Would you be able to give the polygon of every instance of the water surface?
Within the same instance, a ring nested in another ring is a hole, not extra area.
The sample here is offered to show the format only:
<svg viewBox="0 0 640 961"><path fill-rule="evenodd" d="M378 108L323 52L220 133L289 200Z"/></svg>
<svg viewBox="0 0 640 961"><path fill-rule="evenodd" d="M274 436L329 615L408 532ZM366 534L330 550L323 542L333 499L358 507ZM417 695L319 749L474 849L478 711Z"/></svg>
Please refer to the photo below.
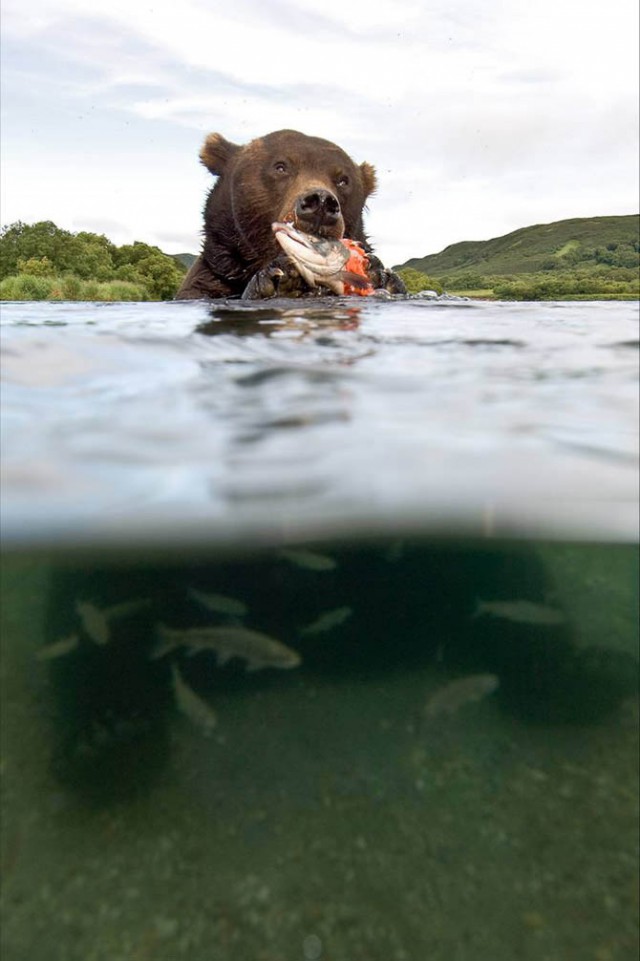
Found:
<svg viewBox="0 0 640 961"><path fill-rule="evenodd" d="M638 316L636 303L499 303L405 300L360 303L351 300L244 307L238 304L3 304L3 523L6 537L29 542L192 539L222 540L299 531L314 534L361 529L397 530L399 525L435 529L578 536L637 537L638 367Z"/></svg>
<svg viewBox="0 0 640 961"><path fill-rule="evenodd" d="M3 603L0 611L1 951L3 961L629 961L638 956L638 771L637 310L630 304L491 304L445 301L340 302L304 304L5 305L3 309ZM163 626L179 632L245 628L265 634L298 653L288 669L251 665L239 647L228 660L181 644L157 657ZM176 673L193 697L178 696Z"/></svg>

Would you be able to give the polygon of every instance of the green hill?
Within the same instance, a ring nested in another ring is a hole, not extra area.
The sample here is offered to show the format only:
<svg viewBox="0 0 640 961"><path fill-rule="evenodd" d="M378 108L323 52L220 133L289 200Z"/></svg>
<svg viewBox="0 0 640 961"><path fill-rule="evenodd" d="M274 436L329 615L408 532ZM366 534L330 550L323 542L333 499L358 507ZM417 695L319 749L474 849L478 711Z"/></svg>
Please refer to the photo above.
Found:
<svg viewBox="0 0 640 961"><path fill-rule="evenodd" d="M504 236L485 241L467 241L451 245L439 253L409 260L393 269L413 268L434 278L448 277L450 281L457 275L472 271L484 276L498 276L536 273L540 271L587 269L602 267L638 268L639 236L639 215L571 219L518 229Z"/></svg>
<svg viewBox="0 0 640 961"><path fill-rule="evenodd" d="M197 254L187 253L181 253L177 254L171 255L175 261L176 261L188 270L193 264L197 258Z"/></svg>

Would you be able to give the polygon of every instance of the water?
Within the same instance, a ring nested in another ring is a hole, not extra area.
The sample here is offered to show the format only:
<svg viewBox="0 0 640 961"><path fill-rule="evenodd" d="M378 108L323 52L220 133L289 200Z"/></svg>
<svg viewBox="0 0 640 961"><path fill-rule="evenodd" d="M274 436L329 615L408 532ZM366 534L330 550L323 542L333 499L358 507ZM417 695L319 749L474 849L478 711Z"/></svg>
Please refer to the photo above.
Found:
<svg viewBox="0 0 640 961"><path fill-rule="evenodd" d="M402 300L389 303L236 308L187 303L118 305L22 304L2 306L5 360L3 448L4 536L14 543L66 545L198 540L208 543L333 533L411 530L574 537L637 538L637 304L628 303L506 304Z"/></svg>
<svg viewBox="0 0 640 961"><path fill-rule="evenodd" d="M4 305L2 651L2 957L8 961L310 961L513 961L624 961L637 957L638 795L637 309L631 304L495 304L406 301L357 305L333 301L244 309L196 304ZM245 626L279 640L301 656L298 666L246 670L249 653L226 660L178 645L160 657L158 625L180 630Z"/></svg>

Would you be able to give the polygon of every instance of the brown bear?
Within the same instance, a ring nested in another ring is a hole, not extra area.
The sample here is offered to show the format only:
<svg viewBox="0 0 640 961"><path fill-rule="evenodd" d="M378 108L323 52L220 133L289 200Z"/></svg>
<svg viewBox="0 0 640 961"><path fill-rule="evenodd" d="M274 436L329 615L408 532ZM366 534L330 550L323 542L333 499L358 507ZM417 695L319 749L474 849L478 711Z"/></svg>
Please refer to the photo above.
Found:
<svg viewBox="0 0 640 961"><path fill-rule="evenodd" d="M335 239L347 238L361 243L369 258L369 280L373 287L395 293L405 293L403 282L393 272L387 271L373 254L364 232L362 219L365 202L377 186L374 167L366 161L357 166L342 149L329 141L290 130L281 130L256 139L244 146L233 144L217 133L209 134L200 153L201 162L218 178L207 199L204 212L204 241L202 252L189 271L175 299L242 297L253 277L251 296L304 296L319 292L302 279L276 242L272 228L274 221L291 223L300 231L322 238Z"/></svg>

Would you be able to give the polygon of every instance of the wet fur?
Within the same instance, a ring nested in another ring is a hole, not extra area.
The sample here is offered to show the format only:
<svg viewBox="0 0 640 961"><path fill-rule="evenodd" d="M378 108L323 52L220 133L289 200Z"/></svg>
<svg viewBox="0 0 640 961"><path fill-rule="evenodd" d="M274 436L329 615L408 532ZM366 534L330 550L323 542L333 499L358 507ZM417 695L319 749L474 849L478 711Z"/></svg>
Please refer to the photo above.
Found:
<svg viewBox="0 0 640 961"><path fill-rule="evenodd" d="M370 247L363 228L363 212L366 201L376 188L375 169L368 163L355 164L343 150L331 142L284 129L255 140L245 146L234 144L216 132L206 138L200 153L201 161L218 180L208 195L204 212L204 242L202 252L187 275L177 295L177 299L240 296L251 278L281 254L270 225L275 221L295 221L295 201L302 195L315 189L330 190L339 199L341 215L335 227L320 232L338 239L343 236L359 241L368 252ZM291 172L287 176L277 173L273 166L280 161L286 162ZM350 180L347 188L338 186L340 173Z"/></svg>

